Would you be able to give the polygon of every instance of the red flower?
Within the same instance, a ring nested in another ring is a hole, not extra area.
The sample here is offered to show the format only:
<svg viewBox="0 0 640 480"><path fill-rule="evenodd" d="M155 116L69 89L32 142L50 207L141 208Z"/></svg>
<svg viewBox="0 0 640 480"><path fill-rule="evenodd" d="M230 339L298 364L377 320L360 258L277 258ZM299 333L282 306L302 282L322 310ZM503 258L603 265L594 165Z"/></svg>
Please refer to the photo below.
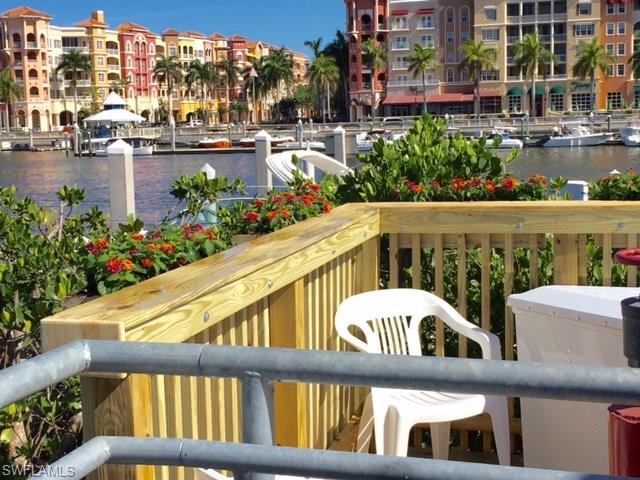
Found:
<svg viewBox="0 0 640 480"><path fill-rule="evenodd" d="M95 244L97 248L101 250L105 249L109 246L109 242L105 239L100 239Z"/></svg>
<svg viewBox="0 0 640 480"><path fill-rule="evenodd" d="M106 265L106 268L109 273L114 274L120 273L123 269L124 267L123 263L120 259L116 257L109 260Z"/></svg>
<svg viewBox="0 0 640 480"><path fill-rule="evenodd" d="M204 230L204 235L208 238L212 240L215 240L217 237L217 235L215 231L211 230L206 230L205 232Z"/></svg>
<svg viewBox="0 0 640 480"><path fill-rule="evenodd" d="M458 178L455 178L452 183L452 187L455 191L459 191L464 189L467 187L468 183L466 180Z"/></svg>
<svg viewBox="0 0 640 480"><path fill-rule="evenodd" d="M545 176L539 175L532 175L529 179L529 183L532 185L542 186L546 186L547 184L547 179Z"/></svg>
<svg viewBox="0 0 640 480"><path fill-rule="evenodd" d="M130 251L130 255L133 256L134 256L140 253L140 250L136 248L132 248Z"/></svg>
<svg viewBox="0 0 640 480"><path fill-rule="evenodd" d="M250 212L246 212L243 216L243 219L252 223L259 221L260 217L260 216L257 212L249 211Z"/></svg>
<svg viewBox="0 0 640 480"><path fill-rule="evenodd" d="M159 230L152 233L151 233L149 237L152 239L157 239L161 238L162 234Z"/></svg>
<svg viewBox="0 0 640 480"><path fill-rule="evenodd" d="M485 189L490 193L491 193L495 192L496 188L496 186L494 182L490 180L487 180L485 183Z"/></svg>
<svg viewBox="0 0 640 480"><path fill-rule="evenodd" d="M438 189L442 186L440 184L437 180L433 180L431 183L432 188L437 189Z"/></svg>
<svg viewBox="0 0 640 480"><path fill-rule="evenodd" d="M328 213L331 212L332 208L332 205L329 203L325 203L323 207L323 211L324 213Z"/></svg>
<svg viewBox="0 0 640 480"><path fill-rule="evenodd" d="M313 204L315 200L315 196L313 195L307 194L303 194L305 195L301 195L300 199L305 206L309 206Z"/></svg>
<svg viewBox="0 0 640 480"><path fill-rule="evenodd" d="M154 261L150 258L147 257L141 260L141 264L144 268L149 269L153 267L155 265Z"/></svg>
<svg viewBox="0 0 640 480"><path fill-rule="evenodd" d="M295 201L295 195L293 193L289 192L288 192L284 194L284 198L285 197L287 201L292 202L294 199Z"/></svg>
<svg viewBox="0 0 640 480"><path fill-rule="evenodd" d="M420 193L424 191L424 187L421 183L417 184L416 184L411 181L407 181L407 186L409 190L415 193Z"/></svg>
<svg viewBox="0 0 640 480"><path fill-rule="evenodd" d="M274 205L278 205L284 201L284 197L280 195L278 195L274 197L273 202Z"/></svg>
<svg viewBox="0 0 640 480"><path fill-rule="evenodd" d="M136 241L140 241L144 239L144 235L139 233L135 234L134 234L131 236L132 240Z"/></svg>
<svg viewBox="0 0 640 480"><path fill-rule="evenodd" d="M277 213L276 211L269 211L271 212L267 212L266 217L269 221L271 221L276 218L278 214Z"/></svg>
<svg viewBox="0 0 640 480"><path fill-rule="evenodd" d="M513 177L508 177L503 180L502 185L503 188L508 191L513 191L519 182Z"/></svg>
<svg viewBox="0 0 640 480"><path fill-rule="evenodd" d="M316 192L320 191L321 187L319 184L312 183L309 187L312 191Z"/></svg>
<svg viewBox="0 0 640 480"><path fill-rule="evenodd" d="M96 243L91 243L89 244L85 247L87 251L95 256L99 256L102 250L103 250L107 249L109 245L108 241L104 239L100 239L95 242Z"/></svg>
<svg viewBox="0 0 640 480"><path fill-rule="evenodd" d="M482 183L480 179L476 178L474 179L472 179L468 184L469 186L473 188L477 188L481 186Z"/></svg>
<svg viewBox="0 0 640 480"><path fill-rule="evenodd" d="M254 202L253 202L256 207L261 208L264 206L264 200L259 198L254 199Z"/></svg>

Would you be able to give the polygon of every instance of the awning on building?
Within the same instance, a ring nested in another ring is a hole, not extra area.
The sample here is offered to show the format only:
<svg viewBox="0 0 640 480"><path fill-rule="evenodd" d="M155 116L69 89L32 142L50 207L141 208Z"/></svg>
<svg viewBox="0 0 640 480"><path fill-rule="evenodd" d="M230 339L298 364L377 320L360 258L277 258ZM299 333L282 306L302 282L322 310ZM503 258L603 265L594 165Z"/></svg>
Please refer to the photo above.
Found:
<svg viewBox="0 0 640 480"><path fill-rule="evenodd" d="M520 86L516 86L511 88L510 88L507 93L507 96L522 96L522 89Z"/></svg>
<svg viewBox="0 0 640 480"><path fill-rule="evenodd" d="M634 85L634 93L640 93L640 85L636 85L635 87Z"/></svg>
<svg viewBox="0 0 640 480"><path fill-rule="evenodd" d="M394 95L390 96L387 96L382 103L384 105L408 105L422 103L422 96L406 95Z"/></svg>
<svg viewBox="0 0 640 480"><path fill-rule="evenodd" d="M409 11L408 9L404 9L400 10L395 10L391 12L392 16L404 16L408 15Z"/></svg>
<svg viewBox="0 0 640 480"><path fill-rule="evenodd" d="M436 11L435 10L434 8L424 8L422 9L418 9L416 13L421 14L432 14Z"/></svg>
<svg viewBox="0 0 640 480"><path fill-rule="evenodd" d="M535 92L536 96L540 95L544 95L544 86L540 85L536 85L535 90ZM529 89L528 91L529 95L531 93L531 89Z"/></svg>
<svg viewBox="0 0 640 480"><path fill-rule="evenodd" d="M565 92L565 88L562 86L555 86L550 89L550 93L555 94L564 94Z"/></svg>
<svg viewBox="0 0 640 480"><path fill-rule="evenodd" d="M431 95L427 97L428 103L465 103L474 101L474 95L470 94L450 93L446 93L442 94Z"/></svg>

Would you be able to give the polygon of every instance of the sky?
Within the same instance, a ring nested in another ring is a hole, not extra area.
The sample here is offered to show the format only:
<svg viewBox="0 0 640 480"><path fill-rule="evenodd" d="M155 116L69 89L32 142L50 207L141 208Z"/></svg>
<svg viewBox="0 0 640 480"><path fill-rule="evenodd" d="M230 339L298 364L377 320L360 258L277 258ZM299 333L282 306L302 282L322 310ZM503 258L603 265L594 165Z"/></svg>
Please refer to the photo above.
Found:
<svg viewBox="0 0 640 480"><path fill-rule="evenodd" d="M251 39L261 40L308 53L309 49L304 46L304 41L322 37L325 44L334 38L337 29L344 29L345 23L344 0L207 0L203 1L185 0L112 0L98 2L94 1L44 0L0 0L0 13L12 8L23 5L45 12L54 17L52 24L60 26L69 26L89 17L92 10L105 10L106 22L112 27L127 21L142 24L158 34L171 27L181 31L191 30L207 34L219 32L225 35L239 34Z"/></svg>

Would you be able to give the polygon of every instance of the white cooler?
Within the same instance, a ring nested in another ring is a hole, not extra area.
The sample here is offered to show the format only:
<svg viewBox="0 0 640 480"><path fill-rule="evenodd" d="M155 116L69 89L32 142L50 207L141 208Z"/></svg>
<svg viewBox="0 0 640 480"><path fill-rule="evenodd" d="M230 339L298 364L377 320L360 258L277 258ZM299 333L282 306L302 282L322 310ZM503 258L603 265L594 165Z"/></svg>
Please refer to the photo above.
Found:
<svg viewBox="0 0 640 480"><path fill-rule="evenodd" d="M518 360L547 363L569 363L614 366L627 366L623 353L622 326L620 300L639 294L639 288L551 286L538 288L525 293L509 296L508 303L515 313ZM524 466L575 471L597 474L609 473L608 456L608 413L606 404L521 398Z"/></svg>

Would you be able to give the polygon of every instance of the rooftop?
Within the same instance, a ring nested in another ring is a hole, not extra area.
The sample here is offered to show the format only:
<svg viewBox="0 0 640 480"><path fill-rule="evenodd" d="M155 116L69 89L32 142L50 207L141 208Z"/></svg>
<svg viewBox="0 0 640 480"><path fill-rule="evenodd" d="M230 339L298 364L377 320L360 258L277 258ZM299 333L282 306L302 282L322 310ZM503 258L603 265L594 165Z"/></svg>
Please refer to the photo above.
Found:
<svg viewBox="0 0 640 480"><path fill-rule="evenodd" d="M53 17L43 12L25 6L21 6L16 8L12 9L0 14L0 17L5 17L9 18L18 17L35 17L47 19L52 19Z"/></svg>

